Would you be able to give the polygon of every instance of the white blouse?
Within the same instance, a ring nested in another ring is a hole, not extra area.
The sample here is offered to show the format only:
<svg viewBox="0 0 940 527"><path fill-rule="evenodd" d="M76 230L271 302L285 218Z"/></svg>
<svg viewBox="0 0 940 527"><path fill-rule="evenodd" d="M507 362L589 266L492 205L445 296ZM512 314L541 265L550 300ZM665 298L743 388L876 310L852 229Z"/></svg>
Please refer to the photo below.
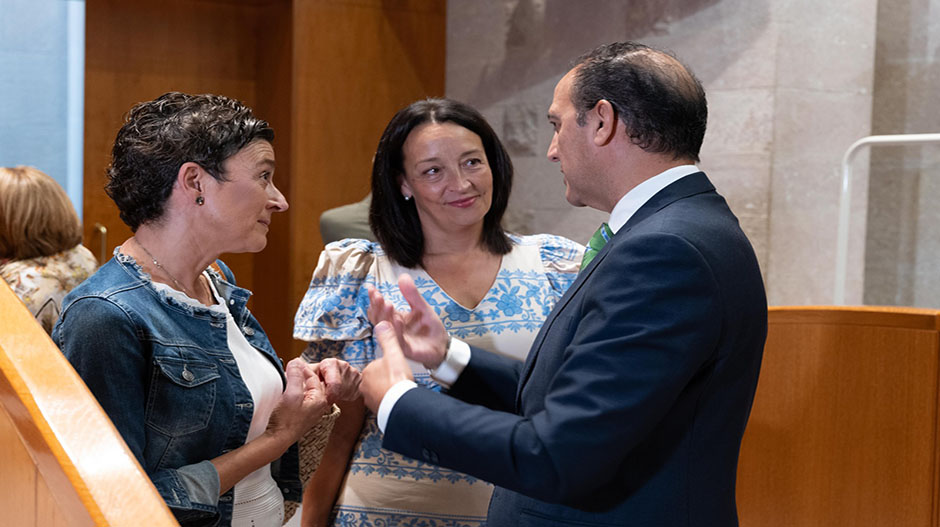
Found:
<svg viewBox="0 0 940 527"><path fill-rule="evenodd" d="M283 391L281 377L274 365L260 352L250 345L227 308L224 300L204 272L217 304L208 307L212 311L224 314L226 318L227 344L234 358L243 381L251 394L253 402L253 416L246 439L246 443L258 437L265 431L271 415ZM280 527L283 522L284 507L282 495L271 475L269 463L248 475L235 485L232 523L232 527ZM195 306L206 308L203 304L183 293L165 284L153 282L154 287L177 300Z"/></svg>

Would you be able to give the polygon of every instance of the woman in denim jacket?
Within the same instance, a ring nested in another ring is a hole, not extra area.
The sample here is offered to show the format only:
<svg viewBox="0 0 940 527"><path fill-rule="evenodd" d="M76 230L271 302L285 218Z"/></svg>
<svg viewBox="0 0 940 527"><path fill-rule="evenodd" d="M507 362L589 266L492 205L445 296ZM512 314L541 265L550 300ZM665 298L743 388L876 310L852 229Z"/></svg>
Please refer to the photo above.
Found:
<svg viewBox="0 0 940 527"><path fill-rule="evenodd" d="M337 401L357 396L358 372L341 361L332 360L309 366L297 358L284 369L260 325L245 306L251 292L236 286L232 272L216 258L222 253L257 252L264 248L272 213L284 211L289 205L272 180L275 167L272 129L241 103L219 96L170 93L132 108L114 143L106 190L134 234L98 272L66 296L53 337L103 407L182 525L245 525L278 527L283 522L283 500L300 501L301 491L295 442Z"/></svg>

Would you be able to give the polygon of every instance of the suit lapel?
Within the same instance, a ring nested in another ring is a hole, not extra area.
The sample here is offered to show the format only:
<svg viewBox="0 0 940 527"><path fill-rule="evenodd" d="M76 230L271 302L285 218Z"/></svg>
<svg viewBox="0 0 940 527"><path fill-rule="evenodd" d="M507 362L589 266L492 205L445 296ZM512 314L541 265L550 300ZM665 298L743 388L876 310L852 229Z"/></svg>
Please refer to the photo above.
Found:
<svg viewBox="0 0 940 527"><path fill-rule="evenodd" d="M590 276L599 263L609 252L606 245L588 266L579 273L576 279L555 306L541 327L526 359L517 389L516 400L516 406L517 410L521 409L521 399L522 389L531 374L535 361L546 335L559 315L578 292ZM613 243L612 239L607 245Z"/></svg>
<svg viewBox="0 0 940 527"><path fill-rule="evenodd" d="M663 208L676 201L693 195L716 190L703 172L696 172L680 179L661 190L640 207L588 265L579 274L574 282L555 306L543 324L532 346L525 362L517 389L516 400L516 411L521 411L523 389L531 374L545 338L552 325L574 297L579 293L583 285L589 280L595 269L599 267L610 251L613 245L628 237L628 233L636 226Z"/></svg>

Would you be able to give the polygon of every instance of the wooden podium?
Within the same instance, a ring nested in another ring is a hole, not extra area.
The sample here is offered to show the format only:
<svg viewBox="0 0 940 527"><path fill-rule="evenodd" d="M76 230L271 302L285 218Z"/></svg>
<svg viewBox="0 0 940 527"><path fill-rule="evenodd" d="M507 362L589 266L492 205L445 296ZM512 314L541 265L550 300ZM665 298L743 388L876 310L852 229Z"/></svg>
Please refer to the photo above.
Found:
<svg viewBox="0 0 940 527"><path fill-rule="evenodd" d="M770 309L768 337L755 401L743 442L738 471L737 496L741 527L788 526L893 526L916 527L938 526L938 375L940 343L940 311L908 308L844 307L782 307Z"/></svg>
<svg viewBox="0 0 940 527"><path fill-rule="evenodd" d="M173 516L107 416L63 355L4 281L0 279L0 468L0 525L21 527L120 526L179 527Z"/></svg>

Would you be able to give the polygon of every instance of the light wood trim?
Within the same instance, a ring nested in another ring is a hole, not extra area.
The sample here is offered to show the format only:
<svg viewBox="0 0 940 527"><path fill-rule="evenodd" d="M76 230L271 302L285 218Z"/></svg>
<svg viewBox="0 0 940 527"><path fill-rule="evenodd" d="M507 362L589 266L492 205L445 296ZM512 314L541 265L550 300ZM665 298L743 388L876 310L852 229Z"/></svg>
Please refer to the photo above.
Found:
<svg viewBox="0 0 940 527"><path fill-rule="evenodd" d="M12 423L38 471L37 475L52 494L61 514L41 513L38 517L68 518L69 525L158 526L179 526L173 516L98 403L55 345L7 285L0 279L0 404ZM0 488L0 503L12 495ZM21 504L5 503L4 511Z"/></svg>
<svg viewBox="0 0 940 527"><path fill-rule="evenodd" d="M831 324L877 326L932 330L940 330L940 321L937 310L908 307L884 306L847 306L843 307L825 306L777 306L769 308L769 324Z"/></svg>

